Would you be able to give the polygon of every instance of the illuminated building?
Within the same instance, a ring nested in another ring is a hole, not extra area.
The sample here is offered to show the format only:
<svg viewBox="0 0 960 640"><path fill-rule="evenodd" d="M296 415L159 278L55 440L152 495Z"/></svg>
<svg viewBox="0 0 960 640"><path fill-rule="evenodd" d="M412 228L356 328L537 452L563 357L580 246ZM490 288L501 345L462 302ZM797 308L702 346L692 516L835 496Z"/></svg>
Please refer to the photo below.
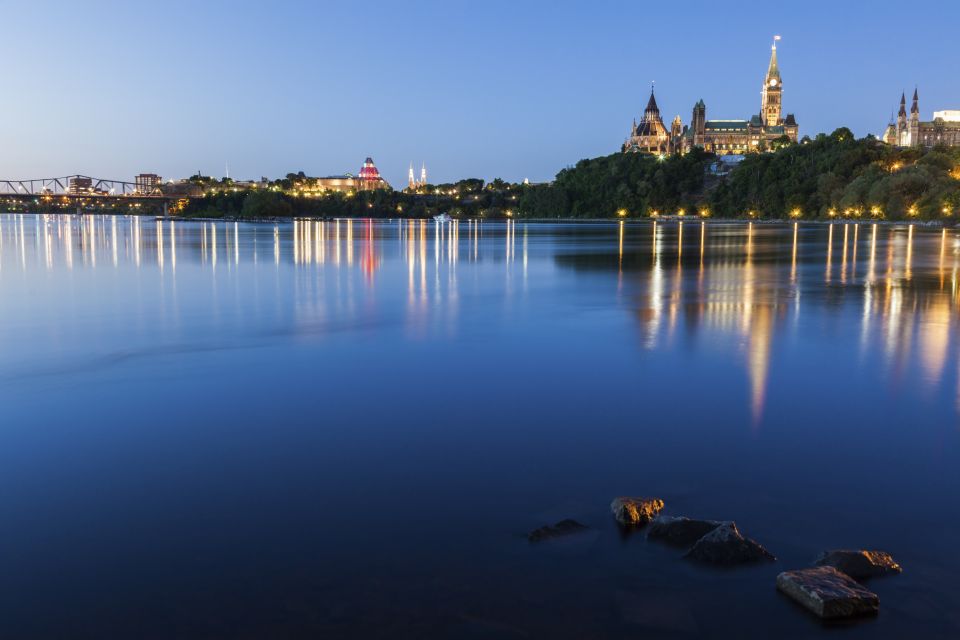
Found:
<svg viewBox="0 0 960 640"><path fill-rule="evenodd" d="M785 137L795 143L798 139L799 127L793 114L783 115L782 108L783 84L778 62L776 37L762 88L761 111L747 120L708 120L706 116L706 105L702 99L694 105L690 126L683 126L679 115L674 119L669 131L664 125L652 93L640 124L635 123L627 140L623 146L624 152L642 152L658 154L686 153L695 147L720 155L741 154L768 149L776 141Z"/></svg>
<svg viewBox="0 0 960 640"><path fill-rule="evenodd" d="M380 189L391 190L392 188L381 175L371 158L367 157L358 175L348 174L318 178L316 182L316 189L322 191L346 192L371 191Z"/></svg>
<svg viewBox="0 0 960 640"><path fill-rule="evenodd" d="M142 173L137 175L135 178L135 189L138 194L150 194L159 189L162 183L162 179L159 175L155 174Z"/></svg>
<svg viewBox="0 0 960 640"><path fill-rule="evenodd" d="M408 177L408 190L413 192L426 186L427 184L427 170L425 164L422 165L419 181L415 176L413 164L411 163L409 168Z"/></svg>
<svg viewBox="0 0 960 640"><path fill-rule="evenodd" d="M94 188L93 183L93 179L85 176L77 176L69 179L68 186L66 192L70 195L101 195L103 192Z"/></svg>
<svg viewBox="0 0 960 640"><path fill-rule="evenodd" d="M927 122L920 121L920 116L918 92L915 88L912 100L912 104L909 116L907 115L905 92L901 97L900 106L896 121L891 121L888 125L882 139L888 144L903 147L923 147L930 148L938 145L955 146L960 146L960 111L938 111L934 113L934 120Z"/></svg>
<svg viewBox="0 0 960 640"><path fill-rule="evenodd" d="M623 147L624 152L640 152L656 154L664 154L673 152L673 146L670 132L666 128L661 117L659 108L656 101L653 88L651 88L651 93L646 108L639 124L634 120L630 135Z"/></svg>

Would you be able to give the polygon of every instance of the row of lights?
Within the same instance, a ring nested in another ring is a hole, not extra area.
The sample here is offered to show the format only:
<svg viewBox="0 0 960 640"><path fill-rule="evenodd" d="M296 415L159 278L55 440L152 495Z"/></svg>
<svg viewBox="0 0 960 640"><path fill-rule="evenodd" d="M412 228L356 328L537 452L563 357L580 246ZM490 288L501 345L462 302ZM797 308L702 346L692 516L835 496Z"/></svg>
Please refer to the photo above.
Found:
<svg viewBox="0 0 960 640"><path fill-rule="evenodd" d="M702 218L710 217L711 213L708 208L700 208L697 213ZM617 211L617 216L621 218L629 217L629 210L622 208ZM654 218L658 217L661 215L659 210L651 209L648 212L649 217ZM675 213L679 217L684 217L688 214L685 209L681 208Z"/></svg>

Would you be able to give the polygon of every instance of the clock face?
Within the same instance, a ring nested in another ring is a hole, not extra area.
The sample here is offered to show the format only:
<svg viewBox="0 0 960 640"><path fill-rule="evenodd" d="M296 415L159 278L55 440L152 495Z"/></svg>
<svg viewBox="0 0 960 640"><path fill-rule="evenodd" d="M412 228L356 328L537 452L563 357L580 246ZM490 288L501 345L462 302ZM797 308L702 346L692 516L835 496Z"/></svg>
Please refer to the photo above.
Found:
<svg viewBox="0 0 960 640"><path fill-rule="evenodd" d="M777 80L775 79L771 79L769 82L770 86L773 87L777 86Z"/></svg>

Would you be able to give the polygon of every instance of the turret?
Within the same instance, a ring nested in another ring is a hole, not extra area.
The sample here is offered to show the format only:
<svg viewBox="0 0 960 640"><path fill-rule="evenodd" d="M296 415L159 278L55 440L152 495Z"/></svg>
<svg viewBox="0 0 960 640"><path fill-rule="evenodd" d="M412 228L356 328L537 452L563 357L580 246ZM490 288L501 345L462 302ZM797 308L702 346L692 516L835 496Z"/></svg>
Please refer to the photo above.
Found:
<svg viewBox="0 0 960 640"><path fill-rule="evenodd" d="M701 99L694 105L691 126L693 133L693 146L702 146L704 142L706 115L706 107L704 101Z"/></svg>
<svg viewBox="0 0 960 640"><path fill-rule="evenodd" d="M912 101L911 111L908 128L909 130L909 140L910 146L918 146L920 143L920 119L918 101L918 90L915 88Z"/></svg>

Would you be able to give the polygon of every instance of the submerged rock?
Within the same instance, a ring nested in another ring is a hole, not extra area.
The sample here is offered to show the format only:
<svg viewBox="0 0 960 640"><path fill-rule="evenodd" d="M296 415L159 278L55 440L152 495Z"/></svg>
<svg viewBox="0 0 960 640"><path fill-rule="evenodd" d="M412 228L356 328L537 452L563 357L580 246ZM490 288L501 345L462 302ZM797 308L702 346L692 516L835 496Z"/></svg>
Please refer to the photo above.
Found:
<svg viewBox="0 0 960 640"><path fill-rule="evenodd" d="M860 580L902 572L901 566L886 552L874 550L833 550L822 553L815 562L816 565L833 567L855 579Z"/></svg>
<svg viewBox="0 0 960 640"><path fill-rule="evenodd" d="M648 539L655 539L671 545L680 546L690 546L705 535L725 523L721 521L691 519L686 517L679 517L659 515L651 522L647 533Z"/></svg>
<svg viewBox="0 0 960 640"><path fill-rule="evenodd" d="M527 537L530 542L537 542L582 532L590 528L572 519L565 519L552 526L543 526L529 533Z"/></svg>
<svg viewBox="0 0 960 640"><path fill-rule="evenodd" d="M778 589L820 617L826 619L846 618L877 613L879 608L879 597L865 588L848 576L832 567L824 566L814 568L784 572L778 575L776 581Z"/></svg>
<svg viewBox="0 0 960 640"><path fill-rule="evenodd" d="M620 524L628 526L641 526L651 521L663 508L664 502L661 498L618 497L611 502L611 510L615 518Z"/></svg>
<svg viewBox="0 0 960 640"><path fill-rule="evenodd" d="M758 543L741 535L734 522L724 522L700 538L687 553L686 557L701 562L726 566L776 560L774 556Z"/></svg>

